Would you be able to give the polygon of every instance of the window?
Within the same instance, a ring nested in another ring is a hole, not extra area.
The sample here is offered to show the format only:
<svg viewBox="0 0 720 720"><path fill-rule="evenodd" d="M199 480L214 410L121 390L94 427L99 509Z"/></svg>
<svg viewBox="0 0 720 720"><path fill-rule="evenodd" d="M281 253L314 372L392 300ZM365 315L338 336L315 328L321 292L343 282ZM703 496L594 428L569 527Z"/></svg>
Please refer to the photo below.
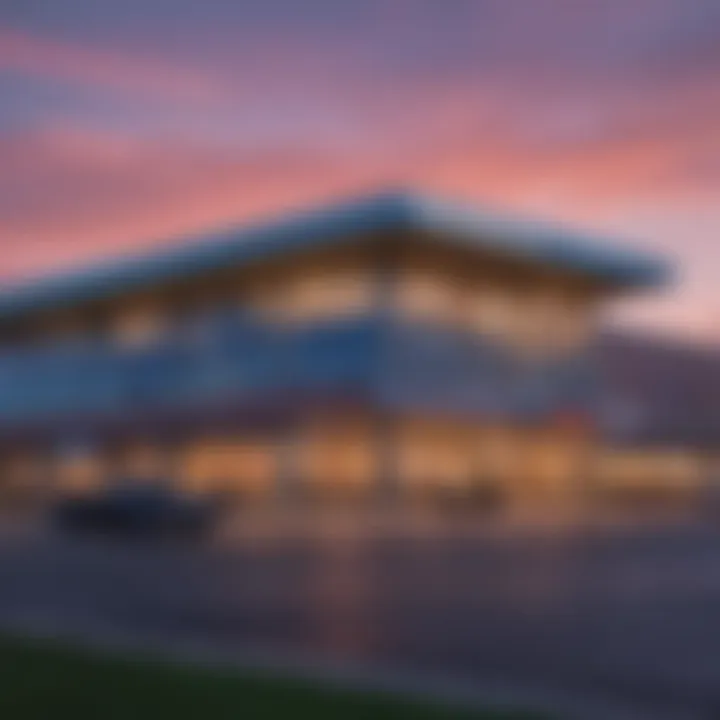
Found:
<svg viewBox="0 0 720 720"><path fill-rule="evenodd" d="M283 280L279 278L274 282L267 284L250 294L249 303L250 308L262 317L279 322L289 322L293 323L324 320L340 317L356 315L367 311L372 307L374 286L370 274L359 269L338 270L329 268L328 271L308 273Z"/></svg>
<svg viewBox="0 0 720 720"><path fill-rule="evenodd" d="M458 324L462 317L462 291L458 282L451 277L430 271L412 270L401 275L399 282L397 299L398 311L401 316L409 319L438 321L444 324Z"/></svg>
<svg viewBox="0 0 720 720"><path fill-rule="evenodd" d="M467 305L467 314L471 328L488 337L511 344L517 336L522 316L522 308L518 298L514 296L512 290L498 287L486 287L472 290Z"/></svg>
<svg viewBox="0 0 720 720"><path fill-rule="evenodd" d="M148 306L137 306L123 309L114 321L112 336L120 346L133 348L147 346L157 340L166 326L165 320L159 308Z"/></svg>

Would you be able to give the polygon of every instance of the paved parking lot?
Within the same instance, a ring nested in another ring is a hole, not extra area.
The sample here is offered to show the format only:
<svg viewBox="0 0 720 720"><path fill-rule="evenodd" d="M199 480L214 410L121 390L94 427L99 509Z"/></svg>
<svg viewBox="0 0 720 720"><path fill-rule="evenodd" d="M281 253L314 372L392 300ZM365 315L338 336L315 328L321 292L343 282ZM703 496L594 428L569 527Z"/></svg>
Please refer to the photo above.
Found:
<svg viewBox="0 0 720 720"><path fill-rule="evenodd" d="M94 626L162 642L183 639L241 653L251 646L303 653L345 664L394 670L470 683L491 678L527 687L572 692L623 703L650 717L720 719L720 534L706 528L638 532L593 530L501 536L433 532L391 539L361 533L342 537L271 535L201 547L67 541L36 533L0 532L0 622L44 620L69 627Z"/></svg>

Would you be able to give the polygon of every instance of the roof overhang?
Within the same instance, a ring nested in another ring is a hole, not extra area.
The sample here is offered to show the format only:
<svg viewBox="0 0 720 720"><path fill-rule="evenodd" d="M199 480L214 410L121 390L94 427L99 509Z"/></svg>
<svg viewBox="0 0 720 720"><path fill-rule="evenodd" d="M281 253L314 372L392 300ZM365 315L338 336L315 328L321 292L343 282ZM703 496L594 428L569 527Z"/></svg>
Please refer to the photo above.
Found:
<svg viewBox="0 0 720 720"><path fill-rule="evenodd" d="M431 236L442 243L554 268L619 289L649 288L664 284L669 279L669 265L657 257L618 247L606 242L551 225L503 215L486 213L474 207L411 193L391 192L334 204L317 209L291 214L278 220L249 226L231 228L192 238L186 238L171 248L128 259L109 261L81 271L55 275L16 285L0 292L0 319L10 320L61 306L74 306L135 291L157 284L171 283L226 269L275 258L289 253L351 243L361 238L398 233Z"/></svg>

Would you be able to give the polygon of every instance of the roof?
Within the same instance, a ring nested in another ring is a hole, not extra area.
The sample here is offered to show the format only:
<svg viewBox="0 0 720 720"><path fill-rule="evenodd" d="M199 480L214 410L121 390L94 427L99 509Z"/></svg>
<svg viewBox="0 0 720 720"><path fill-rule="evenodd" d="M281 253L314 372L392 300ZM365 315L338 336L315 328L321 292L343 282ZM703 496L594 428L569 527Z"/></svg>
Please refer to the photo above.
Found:
<svg viewBox="0 0 720 720"><path fill-rule="evenodd" d="M53 275L0 290L0 318L8 319L60 305L72 305L178 279L186 279L233 265L237 266L293 251L349 242L361 235L403 231L433 236L445 243L486 250L518 259L552 266L620 287L652 286L663 282L668 274L667 266L656 257L615 247L605 242L547 224L487 212L459 203L407 192L388 192L363 197L289 215L275 221L231 228L184 240L172 247L128 259L116 259L76 272Z"/></svg>
<svg viewBox="0 0 720 720"><path fill-rule="evenodd" d="M631 444L671 445L717 448L720 436L720 351L717 347L699 346L671 339L614 333L603 337L599 347L600 368L603 379L605 406L604 419L607 432L612 439Z"/></svg>

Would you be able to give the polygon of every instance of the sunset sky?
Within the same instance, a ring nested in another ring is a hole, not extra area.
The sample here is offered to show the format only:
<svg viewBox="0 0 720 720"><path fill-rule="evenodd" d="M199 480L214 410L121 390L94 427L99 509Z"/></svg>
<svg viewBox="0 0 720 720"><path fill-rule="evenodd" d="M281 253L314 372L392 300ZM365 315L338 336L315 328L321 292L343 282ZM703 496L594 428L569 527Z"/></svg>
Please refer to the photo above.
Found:
<svg viewBox="0 0 720 720"><path fill-rule="evenodd" d="M678 285L662 300L640 303L634 316L653 327L720 341L720 0L183 0L0 0L0 271L5 281L170 241L176 235L384 186L409 186L557 219L667 254L679 262Z"/></svg>

